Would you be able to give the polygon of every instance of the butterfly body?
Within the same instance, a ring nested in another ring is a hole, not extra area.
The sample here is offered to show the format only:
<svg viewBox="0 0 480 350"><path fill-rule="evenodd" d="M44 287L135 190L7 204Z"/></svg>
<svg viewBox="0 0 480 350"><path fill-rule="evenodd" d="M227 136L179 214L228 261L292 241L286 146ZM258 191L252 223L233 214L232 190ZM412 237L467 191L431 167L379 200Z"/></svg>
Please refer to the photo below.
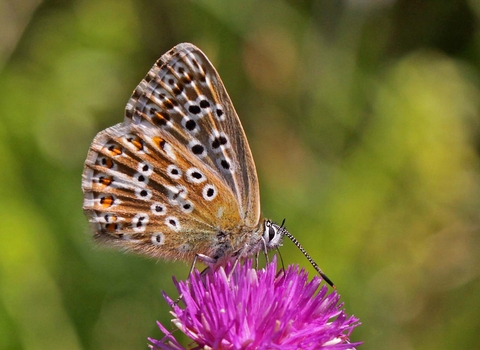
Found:
<svg viewBox="0 0 480 350"><path fill-rule="evenodd" d="M93 141L86 159L82 182L84 197L83 207L95 233L95 238L103 243L158 258L191 261L197 256L204 256L219 264L230 258L244 257L279 246L283 237L281 227L261 218L258 181L254 161L242 126L218 73L203 53L192 44L180 44L161 57L134 91L127 104L124 121L100 132Z"/></svg>

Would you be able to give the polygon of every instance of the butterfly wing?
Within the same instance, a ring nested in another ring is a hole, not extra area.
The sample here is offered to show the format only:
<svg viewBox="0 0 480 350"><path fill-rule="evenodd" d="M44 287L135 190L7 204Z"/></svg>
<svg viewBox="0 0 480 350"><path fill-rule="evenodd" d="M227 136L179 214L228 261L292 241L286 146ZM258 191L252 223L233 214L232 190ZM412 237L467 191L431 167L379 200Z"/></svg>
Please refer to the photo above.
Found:
<svg viewBox="0 0 480 350"><path fill-rule="evenodd" d="M135 90L127 105L124 122L100 132L93 141L86 160L82 181L82 188L85 194L84 209L96 233L97 240L156 257L190 260L198 253L213 257L230 244L224 233L239 232L244 225L255 226L258 222L260 214L257 177L251 153L238 117L217 73L203 53L192 44L180 44L159 59Z"/></svg>
<svg viewBox="0 0 480 350"><path fill-rule="evenodd" d="M188 151L207 165L229 186L235 197L239 207L239 214L247 227L256 227L260 219L260 209L259 186L255 165L247 139L235 109L218 73L203 52L192 44L184 43L176 46L158 60L135 90L127 105L125 119L125 123L153 125L171 134L188 147Z"/></svg>

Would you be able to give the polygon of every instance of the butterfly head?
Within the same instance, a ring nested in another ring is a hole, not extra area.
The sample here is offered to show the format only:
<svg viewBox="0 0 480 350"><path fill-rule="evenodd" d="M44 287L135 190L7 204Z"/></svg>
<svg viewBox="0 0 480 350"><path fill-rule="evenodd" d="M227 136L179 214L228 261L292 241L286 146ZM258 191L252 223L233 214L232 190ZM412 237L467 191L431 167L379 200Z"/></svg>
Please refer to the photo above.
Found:
<svg viewBox="0 0 480 350"><path fill-rule="evenodd" d="M265 245L266 250L274 249L281 246L284 233L285 229L283 225L279 225L274 223L270 220L265 220L263 226L263 231L262 238Z"/></svg>

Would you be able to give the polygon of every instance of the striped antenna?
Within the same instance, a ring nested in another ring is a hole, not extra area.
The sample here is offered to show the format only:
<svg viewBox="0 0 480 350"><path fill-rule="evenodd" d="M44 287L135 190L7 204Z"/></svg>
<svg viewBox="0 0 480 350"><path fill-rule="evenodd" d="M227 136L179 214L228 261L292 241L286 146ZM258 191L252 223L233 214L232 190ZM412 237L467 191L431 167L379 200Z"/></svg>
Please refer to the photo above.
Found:
<svg viewBox="0 0 480 350"><path fill-rule="evenodd" d="M310 256L293 235L287 231L285 227L284 228L285 218L281 224L282 234L288 237L296 246L303 254L307 259L320 276L324 279L324 281L328 283L332 288L336 288L333 282L327 277L316 263Z"/></svg>

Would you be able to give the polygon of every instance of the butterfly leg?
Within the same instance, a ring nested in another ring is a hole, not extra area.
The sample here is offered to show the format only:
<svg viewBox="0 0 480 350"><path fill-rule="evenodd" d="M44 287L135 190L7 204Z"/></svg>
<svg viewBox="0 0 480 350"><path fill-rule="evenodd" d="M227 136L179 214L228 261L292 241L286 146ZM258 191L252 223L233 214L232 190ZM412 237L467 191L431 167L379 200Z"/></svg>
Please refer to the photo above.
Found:
<svg viewBox="0 0 480 350"><path fill-rule="evenodd" d="M194 264L192 266L190 273L192 273L194 268L194 265L197 259L199 259L203 262L207 264L215 264L219 260L206 255L197 253L194 260Z"/></svg>
<svg viewBox="0 0 480 350"><path fill-rule="evenodd" d="M196 254L193 260L189 273L189 277L191 276L195 268L198 259L208 264L213 264L217 262L217 260L206 255L202 254ZM183 293L175 300L174 304L178 304L183 297ZM210 267L209 266L201 272L201 276L203 276L209 271Z"/></svg>
<svg viewBox="0 0 480 350"><path fill-rule="evenodd" d="M230 278L235 270L235 269L237 266L240 258L238 256L237 259L236 257L233 265L232 268L227 277L227 281L230 282Z"/></svg>
<svg viewBox="0 0 480 350"><path fill-rule="evenodd" d="M210 269L210 265L215 264L217 261L217 259L213 258L203 254L196 254L194 261L190 270L189 276L190 275L193 273L193 272L197 259L201 259L200 260L208 265L201 273L201 276L205 276L208 272Z"/></svg>
<svg viewBox="0 0 480 350"><path fill-rule="evenodd" d="M266 260L266 264L270 263L269 262L269 258L268 255L267 246L265 241L262 237L263 247L263 252Z"/></svg>

